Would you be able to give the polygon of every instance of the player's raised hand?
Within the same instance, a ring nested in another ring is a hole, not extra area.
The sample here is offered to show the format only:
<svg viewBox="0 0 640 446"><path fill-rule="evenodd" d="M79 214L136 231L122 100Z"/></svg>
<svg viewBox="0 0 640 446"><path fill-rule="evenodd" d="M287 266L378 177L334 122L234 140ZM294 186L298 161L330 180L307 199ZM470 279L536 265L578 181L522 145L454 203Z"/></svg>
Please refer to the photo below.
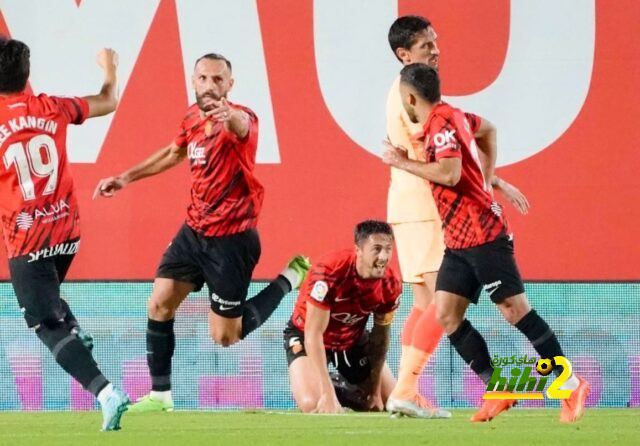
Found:
<svg viewBox="0 0 640 446"><path fill-rule="evenodd" d="M525 215L529 212L530 205L525 195L517 188L501 178L495 188L500 191L503 196L522 214Z"/></svg>
<svg viewBox="0 0 640 446"><path fill-rule="evenodd" d="M100 196L107 198L113 197L115 194L115 192L123 188L127 184L122 178L118 177L109 177L100 180L93 194L93 199L94 199Z"/></svg>
<svg viewBox="0 0 640 446"><path fill-rule="evenodd" d="M110 48L104 48L100 50L97 56L97 62L99 66L105 70L110 69L115 70L118 65L118 55L116 51Z"/></svg>
<svg viewBox="0 0 640 446"><path fill-rule="evenodd" d="M385 147L385 151L383 152L382 159L384 163L394 167L398 167L403 161L408 159L408 153L407 149L401 146L396 146L391 143L387 138L383 143Z"/></svg>
<svg viewBox="0 0 640 446"><path fill-rule="evenodd" d="M205 113L205 116L220 122L226 122L231 118L232 110L227 100L223 96L219 101L213 100L213 104L212 108Z"/></svg>
<svg viewBox="0 0 640 446"><path fill-rule="evenodd" d="M331 393L323 393L320 397L317 404L315 409L310 413L320 413L335 414L344 413L345 409L341 406L333 390Z"/></svg>

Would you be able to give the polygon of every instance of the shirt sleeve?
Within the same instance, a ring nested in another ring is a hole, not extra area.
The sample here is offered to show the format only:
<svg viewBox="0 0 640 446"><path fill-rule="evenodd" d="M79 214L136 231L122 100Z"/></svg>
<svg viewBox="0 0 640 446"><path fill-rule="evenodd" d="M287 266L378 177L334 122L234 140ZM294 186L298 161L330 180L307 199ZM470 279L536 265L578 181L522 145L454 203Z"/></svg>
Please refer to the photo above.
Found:
<svg viewBox="0 0 640 446"><path fill-rule="evenodd" d="M479 116L472 113L468 113L464 112L465 116L469 124L471 134L474 135L479 129L482 122L482 118Z"/></svg>
<svg viewBox="0 0 640 446"><path fill-rule="evenodd" d="M384 291L385 292L384 303L377 308L375 312L378 315L388 314L394 312L398 308L402 290L402 285L398 276L395 274L387 280L385 284Z"/></svg>
<svg viewBox="0 0 640 446"><path fill-rule="evenodd" d="M185 126L185 119L183 119L180 124L178 132L174 140L175 145L179 147L185 147L187 144L187 134Z"/></svg>
<svg viewBox="0 0 640 446"><path fill-rule="evenodd" d="M65 118L68 123L78 125L83 123L89 115L89 107L88 103L85 99L78 97L52 97L52 99L58 108L59 111Z"/></svg>
<svg viewBox="0 0 640 446"><path fill-rule="evenodd" d="M319 308L326 310L330 310L332 306L335 295L335 291L333 288L335 284L331 277L332 273L332 268L323 263L319 263L314 265L309 273L309 286L305 288L305 298L307 302Z"/></svg>
<svg viewBox="0 0 640 446"><path fill-rule="evenodd" d="M462 157L459 131L449 120L442 118L430 125L429 136L429 145L433 151L436 161L443 158L460 158Z"/></svg>

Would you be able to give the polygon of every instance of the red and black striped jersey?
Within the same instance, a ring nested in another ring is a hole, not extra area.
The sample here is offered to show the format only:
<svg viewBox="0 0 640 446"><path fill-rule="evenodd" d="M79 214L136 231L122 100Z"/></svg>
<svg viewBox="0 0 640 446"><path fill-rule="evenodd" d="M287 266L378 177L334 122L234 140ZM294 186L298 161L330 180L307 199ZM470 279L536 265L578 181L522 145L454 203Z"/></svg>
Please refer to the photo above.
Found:
<svg viewBox="0 0 640 446"><path fill-rule="evenodd" d="M88 103L84 99L56 97L44 95L17 94L0 97L0 193L0 214L4 239L9 258L26 255L80 237L78 208L66 153L66 137L68 124L80 124L87 118L89 111Z"/></svg>
<svg viewBox="0 0 640 446"><path fill-rule="evenodd" d="M425 156L427 162L436 162L443 158L454 157L461 158L462 170L459 182L452 187L431 183L432 192L443 224L446 246L451 249L463 249L487 243L494 240L502 233L508 232L508 225L501 206L493 199L482 173L476 141L473 135L480 126L481 119L475 115L467 114L445 103L439 103L431 112L424 126Z"/></svg>
<svg viewBox="0 0 640 446"><path fill-rule="evenodd" d="M401 280L398 275L391 267L387 267L384 277L377 279L362 279L356 271L356 251L352 248L326 255L313 265L301 288L291 319L294 326L303 332L308 304L330 311L330 321L324 333L324 344L326 349L341 351L347 350L356 343L365 330L369 315L373 313L382 315L393 312L397 308L402 290Z"/></svg>
<svg viewBox="0 0 640 446"><path fill-rule="evenodd" d="M191 201L187 211L186 223L195 231L206 236L220 236L238 233L256 227L263 200L264 188L253 174L257 149L258 131L258 119L254 112L248 108L235 104L230 104L233 108L242 110L249 115L249 132L243 139L239 138L232 132L227 130L223 124L203 117L197 104L193 104L188 110L181 124L179 133L175 140L176 145L187 148L191 177Z"/></svg>

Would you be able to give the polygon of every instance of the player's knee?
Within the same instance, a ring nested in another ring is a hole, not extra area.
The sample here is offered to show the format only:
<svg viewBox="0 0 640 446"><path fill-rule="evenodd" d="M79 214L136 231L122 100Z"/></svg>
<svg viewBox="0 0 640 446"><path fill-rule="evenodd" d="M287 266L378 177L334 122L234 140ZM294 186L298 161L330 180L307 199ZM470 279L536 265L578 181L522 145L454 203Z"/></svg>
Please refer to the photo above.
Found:
<svg viewBox="0 0 640 446"><path fill-rule="evenodd" d="M240 340L239 336L231 334L231 333L215 331L217 330L211 328L210 332L210 336L212 340L223 347L228 347L234 344Z"/></svg>
<svg viewBox="0 0 640 446"><path fill-rule="evenodd" d="M456 314L443 307L438 307L436 310L436 320L445 330L449 334L455 331L462 321L462 318Z"/></svg>
<svg viewBox="0 0 640 446"><path fill-rule="evenodd" d="M512 298L508 298L498 304L498 307L506 321L513 325L514 325L518 322L530 311L530 307L526 299Z"/></svg>
<svg viewBox="0 0 640 446"><path fill-rule="evenodd" d="M169 320L173 318L175 314L175 309L170 307L165 303L158 300L152 297L148 302L148 314L151 318L155 320L164 321Z"/></svg>
<svg viewBox="0 0 640 446"><path fill-rule="evenodd" d="M512 307L511 308L501 309L502 314L505 319L509 324L514 325L518 323L527 313L518 308Z"/></svg>

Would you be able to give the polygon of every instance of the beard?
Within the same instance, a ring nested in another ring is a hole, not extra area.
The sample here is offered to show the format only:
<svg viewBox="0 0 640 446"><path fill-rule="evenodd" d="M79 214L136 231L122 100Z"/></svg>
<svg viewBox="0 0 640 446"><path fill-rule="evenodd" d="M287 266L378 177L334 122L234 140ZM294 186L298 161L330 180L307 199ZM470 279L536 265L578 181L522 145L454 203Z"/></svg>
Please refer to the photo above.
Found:
<svg viewBox="0 0 640 446"><path fill-rule="evenodd" d="M199 108L204 112L209 111L215 107L212 101L219 101L220 97L217 96L212 93L206 93L200 94L196 93L196 101Z"/></svg>
<svg viewBox="0 0 640 446"><path fill-rule="evenodd" d="M407 109L407 114L412 123L419 123L419 120L416 113L415 114L415 110L412 106L412 108Z"/></svg>

